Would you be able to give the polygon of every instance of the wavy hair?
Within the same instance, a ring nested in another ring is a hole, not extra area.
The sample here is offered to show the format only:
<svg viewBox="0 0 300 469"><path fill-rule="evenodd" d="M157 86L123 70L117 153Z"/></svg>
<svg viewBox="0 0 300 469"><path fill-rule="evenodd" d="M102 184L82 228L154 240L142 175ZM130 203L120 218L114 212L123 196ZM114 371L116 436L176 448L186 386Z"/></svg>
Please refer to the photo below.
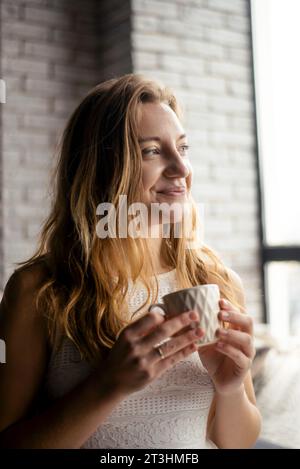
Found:
<svg viewBox="0 0 300 469"><path fill-rule="evenodd" d="M97 362L102 353L112 348L120 333L134 319L129 317L126 299L129 276L134 281L139 277L147 289L147 300L135 313L157 300L157 280L153 267L148 245L144 238L130 238L110 237L102 239L97 236L96 227L98 220L96 210L99 203L108 202L118 207L119 196L126 194L129 204L141 200L141 167L142 155L138 140L138 116L139 106L144 103L167 103L181 120L183 114L172 90L156 80L152 80L141 74L128 74L100 83L89 92L71 115L64 130L58 149L58 161L52 176L53 194L50 212L42 227L36 251L30 258L17 264L22 265L21 269L44 260L49 273L42 282L36 295L36 305L46 316L50 343L54 346L57 331L71 339L77 347L83 359ZM184 288L201 284L219 282L221 295L238 305L234 289L226 268L217 254L205 245L187 249L187 237L174 237L174 226L171 226L170 237L162 239L162 256L167 265L176 270L180 287ZM197 233L198 216L195 203L190 196L193 205L192 220L193 232Z"/></svg>

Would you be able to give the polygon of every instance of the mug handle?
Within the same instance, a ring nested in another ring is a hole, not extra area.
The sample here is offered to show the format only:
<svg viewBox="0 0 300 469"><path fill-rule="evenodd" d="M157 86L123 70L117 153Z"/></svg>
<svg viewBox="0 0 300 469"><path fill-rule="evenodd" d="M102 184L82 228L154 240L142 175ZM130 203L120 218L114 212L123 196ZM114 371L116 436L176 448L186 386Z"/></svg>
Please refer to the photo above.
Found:
<svg viewBox="0 0 300 469"><path fill-rule="evenodd" d="M165 305L162 303L154 303L156 304L151 304L148 309L148 312L151 312L151 309L155 307L159 308L163 311L158 313L164 316L168 315L167 314L167 310L166 312Z"/></svg>

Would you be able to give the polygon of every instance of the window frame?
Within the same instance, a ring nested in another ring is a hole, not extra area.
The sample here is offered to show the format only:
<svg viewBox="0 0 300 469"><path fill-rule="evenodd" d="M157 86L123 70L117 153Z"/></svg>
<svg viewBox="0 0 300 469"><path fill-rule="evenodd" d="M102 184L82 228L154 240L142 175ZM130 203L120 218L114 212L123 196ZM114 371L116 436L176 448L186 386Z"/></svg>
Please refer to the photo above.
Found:
<svg viewBox="0 0 300 469"><path fill-rule="evenodd" d="M295 261L300 263L300 245L280 244L282 245L269 245L266 240L266 222L264 196L264 187L263 166L260 148L260 127L257 100L257 86L256 71L255 54L256 46L254 32L255 27L254 16L253 0L248 0L249 4L250 24L250 48L252 67L252 80L253 92L254 114L255 146L255 154L257 177L257 186L258 212L259 218L258 222L260 245L260 269L263 294L262 298L263 302L263 315L262 320L265 324L270 322L270 308L268 298L268 286L266 268L271 262L278 262Z"/></svg>

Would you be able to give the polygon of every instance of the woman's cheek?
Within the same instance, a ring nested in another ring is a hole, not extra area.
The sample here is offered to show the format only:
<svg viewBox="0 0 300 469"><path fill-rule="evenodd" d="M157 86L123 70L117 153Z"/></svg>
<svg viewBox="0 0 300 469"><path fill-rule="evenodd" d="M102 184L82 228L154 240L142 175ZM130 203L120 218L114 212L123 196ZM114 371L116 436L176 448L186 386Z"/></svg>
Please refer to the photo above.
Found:
<svg viewBox="0 0 300 469"><path fill-rule="evenodd" d="M146 193L150 193L149 192L157 182L161 176L162 170L161 172L161 168L156 165L147 164L143 164L142 171L142 181L144 190Z"/></svg>
<svg viewBox="0 0 300 469"><path fill-rule="evenodd" d="M189 172L188 176L186 178L186 182L187 188L191 188L192 184L193 174L193 168L191 164L190 160L186 160L185 165Z"/></svg>

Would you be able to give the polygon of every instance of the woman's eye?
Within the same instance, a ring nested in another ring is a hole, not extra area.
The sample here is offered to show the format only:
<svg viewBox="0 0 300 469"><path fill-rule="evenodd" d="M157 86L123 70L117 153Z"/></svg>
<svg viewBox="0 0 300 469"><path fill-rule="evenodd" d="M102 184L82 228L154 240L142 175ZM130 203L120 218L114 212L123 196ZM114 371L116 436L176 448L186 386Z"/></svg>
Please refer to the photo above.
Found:
<svg viewBox="0 0 300 469"><path fill-rule="evenodd" d="M189 145L183 145L179 148L183 148L185 151L186 153L188 151L189 147Z"/></svg>
<svg viewBox="0 0 300 469"><path fill-rule="evenodd" d="M143 150L143 154L145 155L149 155L151 156L153 154L158 154L153 152L158 152L158 150L154 148L154 149Z"/></svg>
<svg viewBox="0 0 300 469"><path fill-rule="evenodd" d="M151 149L143 150L143 154L146 155L152 156L158 154L159 154L159 150L156 148ZM184 153L185 151L186 153L189 148L189 145L183 145L179 147L181 148L179 149L183 149Z"/></svg>

